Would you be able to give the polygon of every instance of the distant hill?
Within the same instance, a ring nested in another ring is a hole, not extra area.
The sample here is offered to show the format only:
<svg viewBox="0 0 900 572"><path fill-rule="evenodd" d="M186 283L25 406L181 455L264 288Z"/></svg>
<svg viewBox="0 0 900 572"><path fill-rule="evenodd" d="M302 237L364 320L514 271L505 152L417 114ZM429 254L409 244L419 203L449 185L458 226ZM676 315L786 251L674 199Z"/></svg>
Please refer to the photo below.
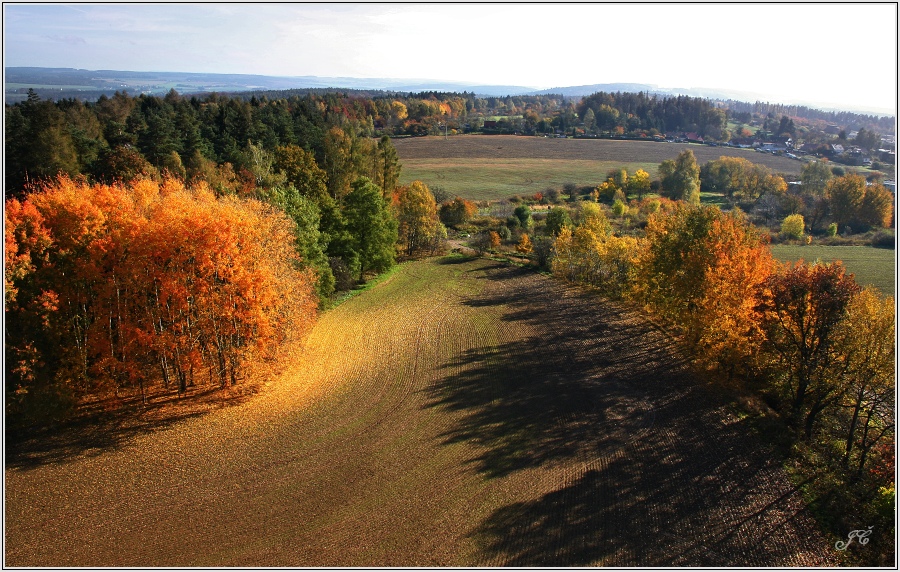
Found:
<svg viewBox="0 0 900 572"><path fill-rule="evenodd" d="M533 92L538 95L557 94L572 97L585 97L598 92L617 93L615 92L632 93L636 93L640 92L649 93L664 93L656 85L632 83L607 83L603 84L595 84L578 86L560 87L556 87Z"/></svg>
<svg viewBox="0 0 900 572"><path fill-rule="evenodd" d="M109 96L118 91L125 91L132 95L142 94L163 95L172 89L187 95L215 92L224 93L302 89L339 89L416 93L428 91L449 92L467 92L484 97L557 94L575 98L584 97L600 91L611 92L641 92L668 96L686 95L724 101L730 100L751 102L760 101L775 103L804 105L828 111L848 111L893 116L892 110L843 109L839 110L820 103L797 101L773 101L765 95L717 88L663 88L653 84L629 83L609 83L574 86L563 86L539 90L532 87L507 85L491 85L423 79L365 78L305 76L284 77L263 75L172 72L144 72L113 70L89 70L68 68L6 67L4 81L4 96L7 103L22 101L26 98L28 89L32 88L44 99L71 99L94 100L105 94Z"/></svg>
<svg viewBox="0 0 900 572"><path fill-rule="evenodd" d="M66 68L6 67L4 82L6 102L12 103L26 99L28 88L32 88L44 99L76 98L81 99L95 99L104 94L109 96L118 91L126 91L132 95L143 94L162 95L173 89L183 94L254 91L259 90L320 89L324 88L405 92L440 91L445 92L469 92L484 96L520 95L534 93L534 88L521 86L483 85L459 82L445 82L423 79L360 78L304 76L286 77L240 74L225 74L170 72L142 72L111 70L90 70Z"/></svg>

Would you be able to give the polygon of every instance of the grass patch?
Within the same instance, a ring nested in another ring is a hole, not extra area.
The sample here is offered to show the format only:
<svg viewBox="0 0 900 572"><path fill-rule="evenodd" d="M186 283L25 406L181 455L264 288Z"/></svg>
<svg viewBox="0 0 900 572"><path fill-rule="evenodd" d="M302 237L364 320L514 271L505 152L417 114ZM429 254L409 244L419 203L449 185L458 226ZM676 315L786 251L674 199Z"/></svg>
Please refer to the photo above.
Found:
<svg viewBox="0 0 900 572"><path fill-rule="evenodd" d="M700 192L700 203L706 205L715 205L722 209L730 207L730 204L723 193L718 193Z"/></svg>
<svg viewBox="0 0 900 572"><path fill-rule="evenodd" d="M837 261L841 261L850 273L854 275L857 282L863 286L874 286L887 295L895 296L895 278L896 270L894 250L882 249L866 246L834 246L812 245L771 245L771 250L774 257L783 262L794 262L801 259L811 263L817 260L826 263Z"/></svg>
<svg viewBox="0 0 900 572"><path fill-rule="evenodd" d="M780 173L798 174L803 163L783 157L759 153L746 149L652 142L593 139L571 139L502 135L460 135L445 139L441 137L418 137L398 139L394 143L403 166L400 183L405 184L418 180L471 200L494 200L516 195L532 195L549 187L561 189L565 183L595 186L605 179L607 171L625 167L630 174L641 168L655 178L661 161L674 158L685 149L691 149L700 165L724 156L742 157Z"/></svg>
<svg viewBox="0 0 900 572"><path fill-rule="evenodd" d="M540 159L417 159L404 161L400 183L406 185L416 180L421 180L431 187L439 187L451 194L461 196L470 200L499 200L515 195L531 196L548 188L561 189L565 183L574 183L579 186L595 186L605 179L607 171L624 166L620 163L607 161ZM631 173L638 168L655 170L655 166L647 163L636 163L624 165Z"/></svg>

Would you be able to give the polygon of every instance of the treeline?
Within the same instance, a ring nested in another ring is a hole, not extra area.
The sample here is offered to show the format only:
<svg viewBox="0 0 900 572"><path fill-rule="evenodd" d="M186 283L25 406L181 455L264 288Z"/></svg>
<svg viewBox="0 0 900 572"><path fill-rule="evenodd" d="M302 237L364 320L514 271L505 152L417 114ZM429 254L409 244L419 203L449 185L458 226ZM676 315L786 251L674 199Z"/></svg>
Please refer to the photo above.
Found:
<svg viewBox="0 0 900 572"><path fill-rule="evenodd" d="M659 99L641 94L595 94L578 105L573 100L553 95L479 98L471 94L425 93L369 97L337 92L294 94L273 98L258 95L183 97L173 90L164 97L142 95L135 97L120 93L90 103L72 99L55 101L42 100L32 91L25 102L6 106L5 180L7 196L21 196L27 182L64 173L72 177L85 176L94 181L128 180L136 174L152 175L164 171L187 180L205 180L218 189L240 189L266 176L266 155L280 146L296 145L313 155L318 165L330 173L335 166L329 156L338 148L348 147L358 170L372 152L372 139L382 135L424 135L445 129L457 132L483 130L488 119L503 116L492 128L497 132L532 133L571 132L584 123L586 131L696 130L710 136L722 136L725 116L704 99L685 97ZM327 136L332 128L340 129L348 141L335 142Z"/></svg>
<svg viewBox="0 0 900 572"><path fill-rule="evenodd" d="M317 164L331 175L344 164L352 164L358 170L369 170L375 135L420 135L437 132L439 124L453 123L449 129L462 130L467 118L492 113L521 113L527 109L541 116L554 113L561 103L551 96L481 100L470 94L429 94L372 98L336 93L295 95L279 98L210 95L205 97L182 97L173 90L164 97L141 95L135 98L119 92L91 103L71 99L58 101L41 100L33 91L25 102L6 106L6 158L5 179L7 196L21 196L27 182L64 173L72 177L85 176L94 181L128 180L136 174L152 175L164 171L187 180L205 180L218 189L237 190L267 176L267 159L261 155L272 154L278 146L295 145L312 154ZM334 157L335 151L353 156L349 158ZM328 136L334 127L344 134Z"/></svg>
<svg viewBox="0 0 900 572"><path fill-rule="evenodd" d="M580 117L584 118L585 130L616 131L623 133L635 132L640 130L657 133L664 133L668 131L684 131L695 132L702 136L717 139L724 139L727 120L725 110L717 108L710 100L686 96L662 97L641 93L609 93L599 92L583 99L577 108Z"/></svg>
<svg viewBox="0 0 900 572"><path fill-rule="evenodd" d="M294 224L282 213L262 201L215 195L204 183L190 188L176 180L137 180L130 184L92 185L64 177L42 186L21 200L12 197L5 203L5 375L7 428L64 418L81 398L138 393L142 397L157 384L181 393L200 382L223 387L237 382L250 362L268 357L282 343L307 331L315 317L317 300L313 287L314 273L300 264L294 246Z"/></svg>
<svg viewBox="0 0 900 572"><path fill-rule="evenodd" d="M894 224L894 196L881 182L881 174L871 174L868 178L855 174L845 174L843 169L822 161L808 162L802 169L798 181L786 182L783 176L743 158L724 156L700 166L691 150L687 149L672 160L665 160L657 169L657 179L651 180L649 174L640 170L630 176L624 169L613 169L593 192L594 199L615 206L616 199L624 206L630 197L641 199L651 191L669 199L699 205L701 192L722 195L725 205L748 212L756 223L764 227L781 224L784 232L784 222L789 219L800 227L784 233L784 238L801 239L809 235L836 237L892 228Z"/></svg>
<svg viewBox="0 0 900 572"><path fill-rule="evenodd" d="M234 384L252 364L269 357L295 322L301 330L314 319L317 307L328 307L336 292L349 290L372 274L389 269L399 258L441 252L446 236L432 192L422 183L398 186L401 165L389 137L367 138L366 102L318 99L269 102L213 97L202 101L171 94L164 98L116 96L90 104L31 100L7 109L6 293L7 355L7 419L13 427L66 417L83 400L161 390L182 393L194 384Z"/></svg>
<svg viewBox="0 0 900 572"><path fill-rule="evenodd" d="M309 167L318 178L298 188L292 185L256 188L252 194L215 193L205 181L188 186L176 178L137 178L128 183L89 183L64 176L38 184L23 197L5 201L6 427L15 429L67 418L81 402L108 398L157 395L162 391L182 394L196 386L224 387L238 383L254 365L269 358L288 341L302 338L335 288L349 289L371 272L387 271L398 258L441 253L447 236L432 192L420 181L389 193L365 177L354 179L337 201L327 194L324 173ZM312 159L294 147L297 156Z"/></svg>
<svg viewBox="0 0 900 572"><path fill-rule="evenodd" d="M870 115L843 111L826 111L799 105L790 105L757 101L753 103L744 102L733 100L728 100L723 103L732 114L744 114L775 117L784 116L821 121L842 126L847 129L858 129L862 128L875 129L883 133L895 133L895 117Z"/></svg>
<svg viewBox="0 0 900 572"><path fill-rule="evenodd" d="M886 229L894 226L894 196L882 183L881 174L871 174L868 178L858 174L845 174L843 168L830 166L828 162L816 161L804 164L798 180L788 184L783 177L762 166L741 158L723 156L718 160L707 162L698 172L699 191L722 194L730 205L741 208L753 215L755 222L766 227L792 216L800 225L799 231L791 233L790 238L799 239L806 235L831 236L864 233L874 229Z"/></svg>
<svg viewBox="0 0 900 572"><path fill-rule="evenodd" d="M773 260L764 237L737 209L726 214L714 206L692 205L660 199L646 199L635 206L648 216L644 237L613 234L598 205L584 202L573 223L562 227L553 243L551 266L554 274L564 279L590 285L612 298L628 300L644 307L679 333L684 348L699 366L727 383L753 392L778 412L784 428L772 428L769 437L782 445L794 461L796 479L805 481L804 491L820 518L838 535L862 522L880 528L886 543L891 539L894 515L895 363L895 301L871 289L861 289L840 263L783 265ZM872 559L893 557L884 553Z"/></svg>

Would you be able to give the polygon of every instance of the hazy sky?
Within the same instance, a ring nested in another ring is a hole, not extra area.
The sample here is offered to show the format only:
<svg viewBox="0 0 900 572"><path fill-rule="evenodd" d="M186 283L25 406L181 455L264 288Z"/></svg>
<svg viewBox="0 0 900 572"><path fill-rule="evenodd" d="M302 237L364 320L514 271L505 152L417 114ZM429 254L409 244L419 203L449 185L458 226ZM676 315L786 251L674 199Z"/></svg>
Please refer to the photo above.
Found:
<svg viewBox="0 0 900 572"><path fill-rule="evenodd" d="M554 4L223 4L4 4L4 66L66 67L91 69L400 78L421 78L544 88L618 82L650 83L663 87L712 87L748 91L769 96L771 101L805 101L892 111L897 105L897 6L893 4Z"/></svg>

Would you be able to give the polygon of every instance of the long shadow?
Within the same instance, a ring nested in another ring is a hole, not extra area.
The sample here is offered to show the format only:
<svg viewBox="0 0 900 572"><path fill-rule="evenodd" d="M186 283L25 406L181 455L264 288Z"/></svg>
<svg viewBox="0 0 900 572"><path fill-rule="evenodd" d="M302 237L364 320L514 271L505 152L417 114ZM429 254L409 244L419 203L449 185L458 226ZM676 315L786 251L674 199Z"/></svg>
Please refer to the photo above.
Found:
<svg viewBox="0 0 900 572"><path fill-rule="evenodd" d="M435 263L439 265L456 265L468 263L478 258L477 256L459 255L455 255L451 256L444 256L436 260Z"/></svg>
<svg viewBox="0 0 900 572"><path fill-rule="evenodd" d="M46 464L59 463L84 455L98 455L108 450L118 448L138 436L159 431L184 420L205 415L207 410L182 412L172 411L154 416L146 415L160 405L144 408L136 403L113 411L85 412L72 419L52 425L7 430L5 436L5 467L27 470ZM216 390L210 390L193 394L194 399ZM242 400L235 398L229 404L236 404Z"/></svg>
<svg viewBox="0 0 900 572"><path fill-rule="evenodd" d="M466 441L477 445L469 465L487 478L501 477L526 468L560 465L582 467L577 478L529 501L500 507L472 532L486 563L516 566L736 566L821 565L828 562L828 544L817 533L796 492L787 481L773 452L761 444L744 421L725 421L724 401L698 383L668 337L624 308L546 281L521 280L515 269L492 268L483 273L484 280L494 281L485 295L466 302L473 307L502 306L510 328L525 323L544 333L516 343L473 349L444 364L445 375L430 389L428 406L453 411L456 423L440 437L446 443Z"/></svg>
<svg viewBox="0 0 900 572"><path fill-rule="evenodd" d="M441 436L447 444L465 441L479 443L482 454L470 461L476 469L490 477L499 477L519 469L575 458L591 459L613 447L619 447L652 422L653 408L646 395L660 382L677 376L686 363L669 355L659 343L659 333L645 321L635 321L627 311L612 305L598 305L595 297L576 295L561 299L558 292L526 291L535 284L552 286L551 282L517 279L531 274L515 267L493 266L486 268L489 279L504 282L501 291L465 301L471 307L507 306L503 319L512 323L535 323L544 334L513 343L470 350L444 364L441 382L429 388L429 406L462 413L457 424Z"/></svg>

